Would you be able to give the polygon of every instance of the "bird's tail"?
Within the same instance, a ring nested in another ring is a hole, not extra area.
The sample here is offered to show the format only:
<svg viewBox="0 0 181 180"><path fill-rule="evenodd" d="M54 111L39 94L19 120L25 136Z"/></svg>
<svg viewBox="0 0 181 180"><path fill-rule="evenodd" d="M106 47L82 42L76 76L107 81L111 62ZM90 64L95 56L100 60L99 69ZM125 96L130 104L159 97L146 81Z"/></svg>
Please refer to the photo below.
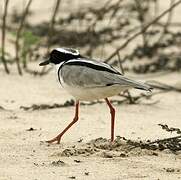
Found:
<svg viewBox="0 0 181 180"><path fill-rule="evenodd" d="M139 89L149 91L151 92L153 88L149 85L145 83L133 80L128 78L124 76L122 76L122 81L123 85L125 81L125 85L126 83L127 85L136 89Z"/></svg>
<svg viewBox="0 0 181 180"><path fill-rule="evenodd" d="M138 85L134 86L135 89L139 89L149 91L151 92L153 88L149 85L145 83L138 83Z"/></svg>

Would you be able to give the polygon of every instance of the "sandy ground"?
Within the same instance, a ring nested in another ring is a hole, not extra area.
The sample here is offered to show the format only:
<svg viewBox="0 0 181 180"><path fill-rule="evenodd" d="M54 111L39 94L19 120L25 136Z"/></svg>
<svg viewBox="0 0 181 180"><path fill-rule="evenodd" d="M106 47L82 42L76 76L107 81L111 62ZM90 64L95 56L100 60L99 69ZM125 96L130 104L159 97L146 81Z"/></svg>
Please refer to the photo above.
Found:
<svg viewBox="0 0 181 180"><path fill-rule="evenodd" d="M106 104L97 104L90 106L81 106L80 113L80 120L63 138L61 144L53 144L49 145L43 141L51 138L59 133L72 119L74 112L74 107L59 108L44 110L26 111L20 108L20 106L30 106L33 104L45 104L62 103L72 98L64 90L59 88L53 72L43 77L33 77L29 75L24 75L24 77L20 77L16 74L7 76L1 72L0 79L1 84L0 93L0 106L5 109L0 109L0 180L6 180L35 179L39 180L44 179L104 179L108 180L131 179L174 179L181 179L181 151L178 151L176 155L168 150L160 151L144 150L137 148L130 150L123 142L119 149L110 149L110 145L104 146L106 140L99 137L110 139L110 116ZM148 102L159 101L155 104L151 105L145 105L146 101L138 105L116 105L116 124L115 135L122 136L132 140L152 140L175 136L177 134L167 132L161 129L157 124L167 124L172 127L181 127L181 113L180 109L181 105L181 94L172 92L156 95ZM179 86L180 80L180 74L174 73L172 74L162 75L155 77L146 77L146 79L153 79ZM27 131L32 127L33 131Z"/></svg>
<svg viewBox="0 0 181 180"><path fill-rule="evenodd" d="M40 180L45 179L54 180L75 179L82 180L86 179L91 180L97 179L104 180L140 179L147 180L172 180L181 179L181 150L175 154L168 150L160 151L147 150L139 148L130 149L123 141L118 148L112 147L107 140L110 138L110 116L108 108L105 103L88 106L81 106L80 113L80 120L63 138L61 144L53 144L49 145L44 141L57 135L72 119L74 112L74 107L69 107L57 108L44 110L26 111L20 108L22 106L30 107L34 104L47 104L62 103L73 98L63 90L59 88L53 72L43 77L35 77L25 74L22 78L16 74L5 75L0 68L0 180ZM181 94L174 92L167 93L156 95L149 101L144 101L137 105L116 105L116 120L115 135L124 137L133 140L153 140L176 136L176 134L167 132L161 129L158 125L159 123L174 127L181 128ZM42 0L32 2L32 8L35 13L31 18L31 22L36 23L49 19L51 14L52 2L46 3ZM181 86L180 73L169 74L143 77L148 80L153 79L167 84ZM73 1L62 1L60 13L66 13L67 9L71 11L87 5L88 0L80 1L79 0ZM13 8L18 6L21 11L25 5L25 0L15 0L11 2L9 12L11 13ZM179 21L181 15L179 6L173 16L175 22ZM166 0L160 7L160 11L165 10L171 1ZM3 0L0 3L0 14L1 16ZM149 106L148 104L153 102L158 102ZM98 4L96 0L90 2ZM70 6L70 2L76 3ZM142 77L137 78L142 80Z"/></svg>

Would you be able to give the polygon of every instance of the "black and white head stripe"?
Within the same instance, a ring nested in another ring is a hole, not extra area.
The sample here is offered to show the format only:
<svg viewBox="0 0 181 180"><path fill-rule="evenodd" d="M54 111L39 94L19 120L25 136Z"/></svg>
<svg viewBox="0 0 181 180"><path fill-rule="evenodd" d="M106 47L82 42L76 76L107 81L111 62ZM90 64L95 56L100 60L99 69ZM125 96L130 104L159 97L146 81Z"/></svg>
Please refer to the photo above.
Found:
<svg viewBox="0 0 181 180"><path fill-rule="evenodd" d="M77 58L79 59L75 59L67 61L64 65L68 65L72 66L70 65L81 66L87 67L89 68L100 71L105 71L110 73L117 74L121 75L121 73L119 72L111 66L107 64L100 62L98 62L94 61L81 58Z"/></svg>
<svg viewBox="0 0 181 180"><path fill-rule="evenodd" d="M49 57L50 63L57 64L61 63L61 62L69 60L74 59L81 57L79 51L77 50L72 49L68 48L57 48L53 50L50 54L50 59Z"/></svg>
<svg viewBox="0 0 181 180"><path fill-rule="evenodd" d="M77 56L78 55L80 55L79 51L75 49L69 48L56 48L55 50L59 51L61 53L69 54Z"/></svg>

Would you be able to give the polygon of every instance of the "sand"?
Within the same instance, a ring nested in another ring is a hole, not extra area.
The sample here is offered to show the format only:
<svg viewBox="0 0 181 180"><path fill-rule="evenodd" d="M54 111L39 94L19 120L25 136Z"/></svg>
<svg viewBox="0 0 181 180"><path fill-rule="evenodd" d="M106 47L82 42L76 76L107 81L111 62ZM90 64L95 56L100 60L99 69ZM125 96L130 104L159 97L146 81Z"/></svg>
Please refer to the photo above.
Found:
<svg viewBox="0 0 181 180"><path fill-rule="evenodd" d="M39 180L44 179L107 179L115 180L122 179L181 179L181 151L177 151L176 154L167 149L162 151L158 150L135 148L132 149L121 139L119 146L113 146L109 144L110 132L110 115L107 107L105 103L99 103L89 106L82 105L80 111L80 119L76 125L72 127L70 131L65 134L60 144L46 144L45 140L52 138L60 132L72 119L74 112L74 106L41 110L26 110L19 108L22 106L31 107L34 103L38 105L43 104L53 105L55 103L62 104L66 101L71 99L72 97L59 87L55 77L54 72L42 77L35 77L25 74L22 78L15 73L11 75L6 75L1 72L0 105L1 106L0 113L0 148L0 179L4 180L15 179L35 179ZM181 94L174 92L169 92L153 96L150 100L143 101L139 104L133 105L115 105L116 111L116 122L115 135L136 141L140 140L144 141L148 140L155 140L175 136L178 134L164 131L158 125L159 123L178 128L181 127L181 113L180 109L181 105ZM152 79L178 86L180 82L180 73L173 73L156 76L146 76L145 79ZM149 103L157 101L155 104L149 105Z"/></svg>
<svg viewBox="0 0 181 180"><path fill-rule="evenodd" d="M181 128L181 94L174 92L169 92L155 95L149 100L143 100L139 104L133 105L124 104L122 105L114 105L116 110L116 114L115 135L118 136L113 144L109 144L110 134L110 116L108 108L105 103L97 103L91 106L81 105L80 112L80 120L64 136L60 144L47 144L44 140L49 140L62 131L65 126L72 120L74 113L74 106L39 110L25 110L21 107L30 107L33 105L43 105L63 104L67 101L73 98L59 87L53 71L47 75L42 77L36 77L26 74L22 77L18 76L15 71L8 75L4 74L0 66L0 180L40 180L45 179L54 180L75 179L82 180L86 179L91 180L97 179L102 180L120 180L127 179L134 180L138 179L149 180L172 180L181 179L181 151L173 152L168 149L163 150L130 146L126 141L119 137L124 137L134 142L150 140L150 141L177 136L179 134L164 131L158 124L166 124L170 127ZM38 23L50 18L52 3L46 3L42 0L32 2L32 7L35 13L29 20L33 23ZM155 80L175 86L181 87L180 73L173 73L171 74L161 74L140 76L136 79ZM70 1L61 4L62 9L61 13L66 13L67 9L71 11L77 8L86 6L88 1L82 1L76 0L70 9ZM21 11L25 5L25 1L19 0L15 0L11 2L9 13L14 7L18 7ZM177 8L173 18L176 23L180 17L180 8ZM160 7L160 11L164 10L169 6L169 1L165 1ZM12 43L10 48L8 44L7 49L12 49ZM119 99L117 96L109 99ZM39 68L38 63L33 66ZM132 93L139 93L135 89ZM92 1L98 5L97 1Z"/></svg>

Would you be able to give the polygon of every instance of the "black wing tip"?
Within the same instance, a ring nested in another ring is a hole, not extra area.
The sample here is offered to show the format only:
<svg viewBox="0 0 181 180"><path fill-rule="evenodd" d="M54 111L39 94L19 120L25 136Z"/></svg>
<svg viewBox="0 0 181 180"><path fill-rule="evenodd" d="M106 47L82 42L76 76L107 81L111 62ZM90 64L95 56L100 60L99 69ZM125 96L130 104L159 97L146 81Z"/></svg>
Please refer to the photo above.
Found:
<svg viewBox="0 0 181 180"><path fill-rule="evenodd" d="M147 90L150 92L153 92L151 91L155 88L151 87Z"/></svg>
<svg viewBox="0 0 181 180"><path fill-rule="evenodd" d="M149 87L145 88L147 87L133 87L136 89L145 90L149 92L153 92L152 91L154 88L150 86Z"/></svg>
<svg viewBox="0 0 181 180"><path fill-rule="evenodd" d="M148 87L147 91L152 92L153 88L154 89L151 85L147 84L146 84Z"/></svg>

